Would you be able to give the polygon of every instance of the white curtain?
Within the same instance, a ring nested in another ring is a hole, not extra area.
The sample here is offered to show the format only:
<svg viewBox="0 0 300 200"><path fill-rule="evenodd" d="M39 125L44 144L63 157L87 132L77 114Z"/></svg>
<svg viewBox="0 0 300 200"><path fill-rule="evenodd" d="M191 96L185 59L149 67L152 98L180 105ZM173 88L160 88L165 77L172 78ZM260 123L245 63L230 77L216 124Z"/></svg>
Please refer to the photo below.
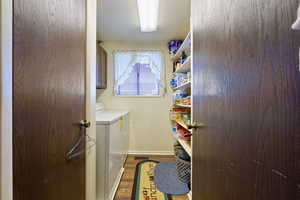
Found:
<svg viewBox="0 0 300 200"><path fill-rule="evenodd" d="M129 77L131 73L134 69L134 67L137 63L141 64L145 64L149 66L157 81L160 87L162 96L164 94L166 89L165 86L165 77L163 63L164 61L162 52L156 51L146 51L140 52L131 51L127 52L117 52L114 54L115 76L115 81L114 86L115 94L117 93L118 89L118 87L124 83Z"/></svg>

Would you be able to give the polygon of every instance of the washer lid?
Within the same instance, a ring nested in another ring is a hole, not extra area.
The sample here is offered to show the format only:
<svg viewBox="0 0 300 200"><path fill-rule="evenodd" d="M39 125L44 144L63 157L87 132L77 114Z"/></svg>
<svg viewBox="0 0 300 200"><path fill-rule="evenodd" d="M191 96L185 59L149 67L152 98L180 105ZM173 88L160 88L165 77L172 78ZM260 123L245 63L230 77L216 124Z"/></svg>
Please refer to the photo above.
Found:
<svg viewBox="0 0 300 200"><path fill-rule="evenodd" d="M104 110L100 112L96 112L96 123L99 124L112 124L117 121L121 119L123 117L129 113L129 111L121 110Z"/></svg>

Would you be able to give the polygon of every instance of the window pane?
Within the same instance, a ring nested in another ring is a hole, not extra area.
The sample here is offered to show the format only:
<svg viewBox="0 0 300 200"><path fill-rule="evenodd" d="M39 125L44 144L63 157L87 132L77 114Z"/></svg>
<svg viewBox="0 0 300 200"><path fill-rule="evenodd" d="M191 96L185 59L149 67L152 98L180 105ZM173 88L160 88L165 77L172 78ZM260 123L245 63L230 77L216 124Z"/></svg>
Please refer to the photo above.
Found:
<svg viewBox="0 0 300 200"><path fill-rule="evenodd" d="M143 64L145 65L140 65L140 77L139 75L140 83L140 95L159 95L159 87L158 82L156 79L154 74L152 73L150 68L149 65L147 65Z"/></svg>
<svg viewBox="0 0 300 200"><path fill-rule="evenodd" d="M129 76L129 77L123 84L119 85L118 91L118 95L138 95L137 90L138 90L137 77L138 64L137 63L134 67L134 69Z"/></svg>

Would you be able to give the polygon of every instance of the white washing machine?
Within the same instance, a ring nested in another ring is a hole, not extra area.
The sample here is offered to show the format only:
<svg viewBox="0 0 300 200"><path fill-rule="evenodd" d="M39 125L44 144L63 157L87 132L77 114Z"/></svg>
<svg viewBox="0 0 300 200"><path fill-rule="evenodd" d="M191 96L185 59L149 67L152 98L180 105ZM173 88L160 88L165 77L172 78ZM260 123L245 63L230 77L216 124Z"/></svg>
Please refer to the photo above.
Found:
<svg viewBox="0 0 300 200"><path fill-rule="evenodd" d="M97 128L97 144L96 149L97 169L97 200L113 200L115 193L117 189L124 170L124 165L128 153L129 145L129 112L122 110L105 110L101 104L97 104L96 118Z"/></svg>

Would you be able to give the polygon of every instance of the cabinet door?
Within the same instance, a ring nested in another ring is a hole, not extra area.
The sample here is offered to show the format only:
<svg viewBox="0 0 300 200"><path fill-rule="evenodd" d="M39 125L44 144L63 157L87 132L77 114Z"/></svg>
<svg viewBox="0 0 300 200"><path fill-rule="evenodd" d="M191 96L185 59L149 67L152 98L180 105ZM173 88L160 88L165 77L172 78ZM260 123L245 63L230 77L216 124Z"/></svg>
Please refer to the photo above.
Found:
<svg viewBox="0 0 300 200"><path fill-rule="evenodd" d="M99 89L106 89L107 87L107 53L98 43L97 48L97 59L96 76L96 88Z"/></svg>
<svg viewBox="0 0 300 200"><path fill-rule="evenodd" d="M120 128L120 120L117 121L110 125L109 130L110 128L109 135L109 177L108 190L109 196L112 196L112 192L114 191L118 179L123 166L122 159L122 149L123 139Z"/></svg>

